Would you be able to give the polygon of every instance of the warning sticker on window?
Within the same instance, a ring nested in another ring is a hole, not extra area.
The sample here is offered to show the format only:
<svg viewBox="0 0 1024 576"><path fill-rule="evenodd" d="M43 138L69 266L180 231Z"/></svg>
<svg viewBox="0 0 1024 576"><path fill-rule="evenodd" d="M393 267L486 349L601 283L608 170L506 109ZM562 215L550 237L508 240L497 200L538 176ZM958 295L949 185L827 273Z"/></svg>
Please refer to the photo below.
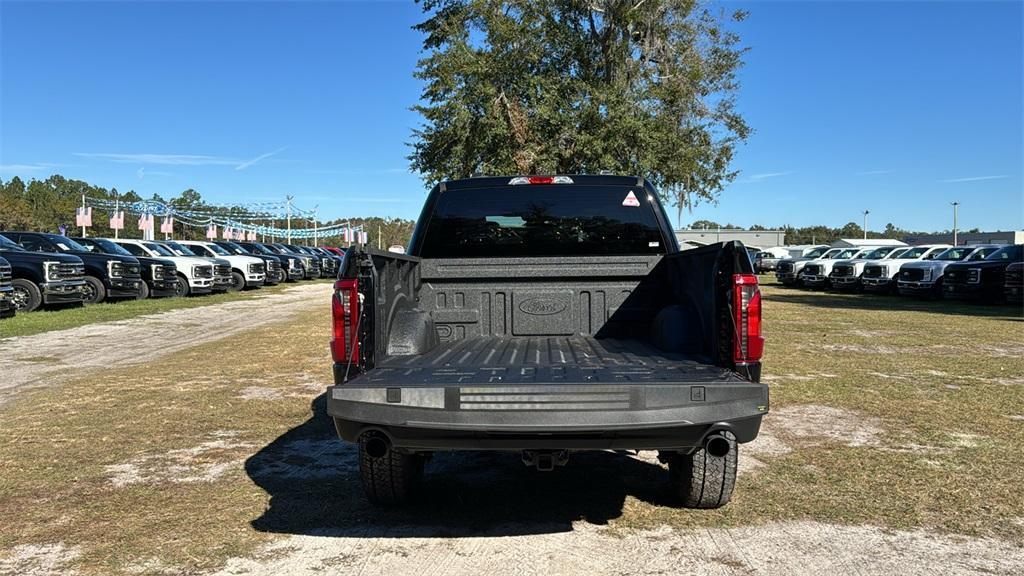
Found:
<svg viewBox="0 0 1024 576"><path fill-rule="evenodd" d="M639 207L640 203L633 191L629 191L629 192L625 198L622 202L622 206Z"/></svg>

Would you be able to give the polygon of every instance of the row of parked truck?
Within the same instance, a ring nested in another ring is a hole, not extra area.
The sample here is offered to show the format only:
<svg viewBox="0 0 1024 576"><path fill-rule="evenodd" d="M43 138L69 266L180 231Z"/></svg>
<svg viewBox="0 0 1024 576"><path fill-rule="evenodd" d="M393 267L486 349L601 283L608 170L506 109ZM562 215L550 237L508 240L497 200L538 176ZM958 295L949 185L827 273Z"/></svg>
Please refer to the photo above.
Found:
<svg viewBox="0 0 1024 576"><path fill-rule="evenodd" d="M780 259L773 263L768 255L756 257L754 263L759 270L774 269L777 278L783 285L844 291L861 291L926 297L994 302L998 301L1021 302L1024 273L1024 245L1003 245L987 244L964 246L938 244L915 246L887 246L836 248L825 246L809 249L803 256Z"/></svg>
<svg viewBox="0 0 1024 576"><path fill-rule="evenodd" d="M0 234L0 317L9 317L18 312L30 312L48 305L93 304L110 300L182 296L232 291L301 280L336 276L344 254L340 248L303 246L293 244L220 241L153 240L69 237L57 234L21 231L5 231Z"/></svg>

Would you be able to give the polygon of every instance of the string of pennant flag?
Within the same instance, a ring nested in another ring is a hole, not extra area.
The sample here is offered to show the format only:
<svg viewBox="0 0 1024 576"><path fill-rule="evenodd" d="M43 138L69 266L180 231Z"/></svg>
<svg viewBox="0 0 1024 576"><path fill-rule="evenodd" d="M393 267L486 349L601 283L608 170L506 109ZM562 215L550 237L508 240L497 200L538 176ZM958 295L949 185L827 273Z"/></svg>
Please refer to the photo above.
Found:
<svg viewBox="0 0 1024 576"><path fill-rule="evenodd" d="M344 222L322 227L289 229L253 223L262 220L278 220L286 218L287 214L271 214L227 216L191 210L179 210L158 201L149 200L127 203L86 197L87 206L76 208L76 227L92 227L92 207L110 211L109 227L113 230L124 230L125 212L138 216L138 230L143 231L153 231L155 227L155 217L162 217L160 233L173 234L174 222L193 227L206 227L206 238L217 239L219 227L222 239L229 240L255 241L258 235L299 239L311 239L331 237L342 237L346 243L368 243L368 235L361 227ZM283 203L256 203L243 205L217 205L223 208L249 210L254 207L280 207ZM298 209L291 206L291 218L300 218L313 212Z"/></svg>

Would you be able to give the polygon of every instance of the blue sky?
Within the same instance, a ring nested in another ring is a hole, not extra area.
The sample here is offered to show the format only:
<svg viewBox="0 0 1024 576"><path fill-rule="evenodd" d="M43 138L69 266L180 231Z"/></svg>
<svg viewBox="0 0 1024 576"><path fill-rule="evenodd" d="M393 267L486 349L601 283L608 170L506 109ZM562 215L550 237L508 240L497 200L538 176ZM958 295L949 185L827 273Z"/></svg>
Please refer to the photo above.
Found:
<svg viewBox="0 0 1024 576"><path fill-rule="evenodd" d="M407 169L408 142L419 118L408 108L418 100L419 84L412 77L422 38L409 28L422 18L418 5L403 2L227 3L19 3L0 0L0 177L44 178L54 172L104 186L170 197L191 186L215 203L275 200L292 193L304 209L319 205L322 217L377 215L416 218L426 192L423 183ZM879 229L888 221L909 229L942 229L951 227L951 201L959 200L961 228L1024 228L1022 3L886 2L727 3L748 9L752 15L738 29L750 50L741 77L740 108L756 131L734 160L741 176L723 192L718 205L700 205L682 219L770 225L846 224L870 209L869 227Z"/></svg>

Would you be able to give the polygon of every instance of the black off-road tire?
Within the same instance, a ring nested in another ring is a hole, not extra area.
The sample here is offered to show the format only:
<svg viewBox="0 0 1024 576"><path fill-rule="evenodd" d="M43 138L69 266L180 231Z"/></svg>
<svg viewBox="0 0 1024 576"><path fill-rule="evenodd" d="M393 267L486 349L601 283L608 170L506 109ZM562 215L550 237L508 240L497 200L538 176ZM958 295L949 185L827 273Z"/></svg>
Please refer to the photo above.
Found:
<svg viewBox="0 0 1024 576"><path fill-rule="evenodd" d="M669 461L669 473L673 492L678 495L684 508L709 509L718 508L728 503L735 485L738 466L738 445L733 434L729 432L721 433L729 441L729 452L724 456L713 456L703 448L689 455L675 454Z"/></svg>
<svg viewBox="0 0 1024 576"><path fill-rule="evenodd" d="M232 277L232 282L229 288L228 287L228 292L238 292L244 289L246 285L246 280L245 276L241 273L237 271L232 271L231 275Z"/></svg>
<svg viewBox="0 0 1024 576"><path fill-rule="evenodd" d="M150 298L150 289L148 283L141 280L139 290L134 300L144 300Z"/></svg>
<svg viewBox="0 0 1024 576"><path fill-rule="evenodd" d="M175 296L184 297L190 295L191 291L191 288L188 281L184 276L179 274L176 279Z"/></svg>
<svg viewBox="0 0 1024 576"><path fill-rule="evenodd" d="M391 506L403 504L412 500L418 491L422 480L424 460L422 456L389 450L384 456L374 457L368 454L366 449L367 437L363 436L359 443L359 465L364 492L371 503L382 506Z"/></svg>
<svg viewBox="0 0 1024 576"><path fill-rule="evenodd" d="M42 304L42 295L38 286L33 282L29 280L21 278L12 279L12 286L14 289L13 299L17 312L31 312L37 310Z"/></svg>
<svg viewBox="0 0 1024 576"><path fill-rule="evenodd" d="M92 276L85 276L84 279L87 283L85 294L86 294L85 303L88 304L95 304L102 303L106 298L106 290L102 280Z"/></svg>

